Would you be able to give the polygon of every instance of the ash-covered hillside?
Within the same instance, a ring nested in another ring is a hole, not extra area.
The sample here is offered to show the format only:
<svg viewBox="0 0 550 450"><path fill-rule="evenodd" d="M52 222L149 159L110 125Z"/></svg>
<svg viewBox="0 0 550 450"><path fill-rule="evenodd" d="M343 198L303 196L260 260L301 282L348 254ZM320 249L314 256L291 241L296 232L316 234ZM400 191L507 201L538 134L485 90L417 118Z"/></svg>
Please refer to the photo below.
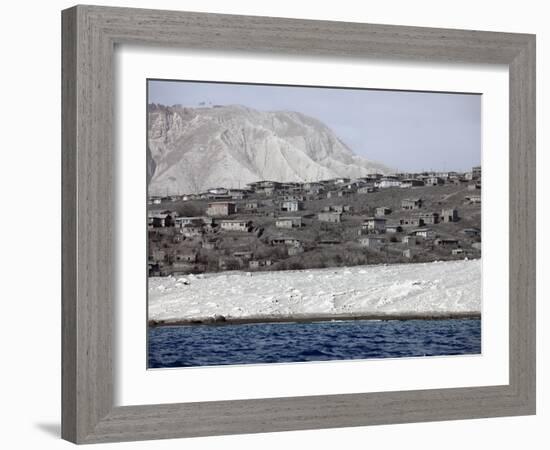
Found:
<svg viewBox="0 0 550 450"><path fill-rule="evenodd" d="M193 108L150 104L148 108L148 174L150 178L149 195L159 195L197 193L216 186L231 188L243 187L248 183L261 180L292 182L312 181L340 177L360 177L372 172L387 173L391 170L380 164L355 155L328 127L318 120L300 113L287 111L264 112L237 105Z"/></svg>

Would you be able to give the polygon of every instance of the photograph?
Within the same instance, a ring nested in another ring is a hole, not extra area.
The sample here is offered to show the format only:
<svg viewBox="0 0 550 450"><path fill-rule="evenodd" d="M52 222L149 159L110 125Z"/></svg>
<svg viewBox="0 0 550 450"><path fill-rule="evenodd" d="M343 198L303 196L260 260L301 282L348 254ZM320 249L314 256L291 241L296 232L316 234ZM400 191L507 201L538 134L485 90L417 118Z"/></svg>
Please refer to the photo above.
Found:
<svg viewBox="0 0 550 450"><path fill-rule="evenodd" d="M481 355L482 266L481 253L481 133L482 94L370 89L365 87L309 86L158 79L147 79L146 131L147 201L147 369L184 367L472 355Z"/></svg>

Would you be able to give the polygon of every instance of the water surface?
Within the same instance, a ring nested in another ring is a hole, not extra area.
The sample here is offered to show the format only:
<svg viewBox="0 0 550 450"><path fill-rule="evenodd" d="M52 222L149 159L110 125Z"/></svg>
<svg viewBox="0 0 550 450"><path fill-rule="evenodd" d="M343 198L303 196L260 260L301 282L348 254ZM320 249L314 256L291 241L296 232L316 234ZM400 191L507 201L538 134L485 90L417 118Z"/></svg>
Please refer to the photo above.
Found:
<svg viewBox="0 0 550 450"><path fill-rule="evenodd" d="M481 319L451 319L447 320L409 320L371 321L367 320L302 323L275 323L177 326L155 327L149 329L149 341L148 364L150 368L296 362L360 359L476 354L481 353Z"/></svg>

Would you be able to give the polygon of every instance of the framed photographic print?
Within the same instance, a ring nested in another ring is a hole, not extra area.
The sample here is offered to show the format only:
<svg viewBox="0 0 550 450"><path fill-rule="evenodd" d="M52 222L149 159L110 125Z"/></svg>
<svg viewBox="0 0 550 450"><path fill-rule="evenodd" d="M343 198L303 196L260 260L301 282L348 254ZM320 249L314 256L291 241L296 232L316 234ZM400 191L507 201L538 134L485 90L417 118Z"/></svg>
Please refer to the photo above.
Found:
<svg viewBox="0 0 550 450"><path fill-rule="evenodd" d="M399 91L181 81L152 79L147 81L148 101L148 276L149 368L207 365L297 362L346 359L473 354L481 354L481 94Z"/></svg>
<svg viewBox="0 0 550 450"><path fill-rule="evenodd" d="M527 414L535 413L535 219L535 38L531 35L84 6L63 11L63 438L81 443L261 432Z"/></svg>

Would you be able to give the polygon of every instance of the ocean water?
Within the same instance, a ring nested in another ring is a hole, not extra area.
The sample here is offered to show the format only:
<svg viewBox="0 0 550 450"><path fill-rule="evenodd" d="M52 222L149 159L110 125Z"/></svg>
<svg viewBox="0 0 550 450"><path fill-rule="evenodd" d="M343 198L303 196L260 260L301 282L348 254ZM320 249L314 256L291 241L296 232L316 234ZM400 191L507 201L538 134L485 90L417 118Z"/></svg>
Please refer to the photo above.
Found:
<svg viewBox="0 0 550 450"><path fill-rule="evenodd" d="M228 325L200 325L155 327L149 329L148 367L152 368L297 362L448 355L481 354L481 319L453 319L449 320L411 320L371 321L367 320L301 323L271 323Z"/></svg>

